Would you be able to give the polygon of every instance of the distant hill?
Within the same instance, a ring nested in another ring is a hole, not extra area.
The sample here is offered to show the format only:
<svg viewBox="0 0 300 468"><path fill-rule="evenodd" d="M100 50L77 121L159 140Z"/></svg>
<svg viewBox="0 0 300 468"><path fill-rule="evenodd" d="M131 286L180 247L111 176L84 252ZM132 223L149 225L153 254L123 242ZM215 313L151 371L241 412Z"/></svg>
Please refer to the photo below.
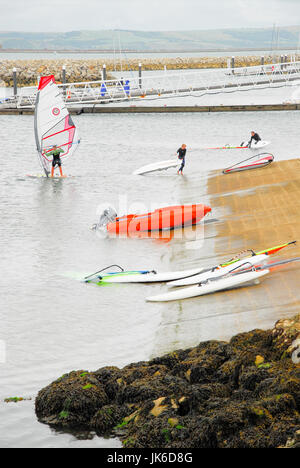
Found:
<svg viewBox="0 0 300 468"><path fill-rule="evenodd" d="M76 31L60 33L0 32L0 43L3 49L24 49L39 50L43 49L58 50L111 50L119 48L119 35L121 43L122 50L133 51L197 51L211 49L263 49L268 52L273 48L293 48L298 47L300 27L281 27L276 39L272 28L207 30L191 31L140 31L126 30L114 31L110 30L96 31Z"/></svg>

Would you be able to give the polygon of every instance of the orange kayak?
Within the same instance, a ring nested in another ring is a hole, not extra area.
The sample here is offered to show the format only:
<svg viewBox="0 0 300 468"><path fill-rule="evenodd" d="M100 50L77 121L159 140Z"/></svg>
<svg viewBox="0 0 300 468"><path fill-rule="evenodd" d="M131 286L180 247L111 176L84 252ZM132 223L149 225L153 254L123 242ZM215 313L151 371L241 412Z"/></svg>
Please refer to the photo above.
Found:
<svg viewBox="0 0 300 468"><path fill-rule="evenodd" d="M115 218L115 221L107 223L107 231L110 233L119 234L123 234L141 232L146 232L168 230L176 228L180 228L197 224L205 215L211 211L211 208L202 204L195 204L191 205L185 205L171 206L155 210L155 211L143 214L132 214Z"/></svg>

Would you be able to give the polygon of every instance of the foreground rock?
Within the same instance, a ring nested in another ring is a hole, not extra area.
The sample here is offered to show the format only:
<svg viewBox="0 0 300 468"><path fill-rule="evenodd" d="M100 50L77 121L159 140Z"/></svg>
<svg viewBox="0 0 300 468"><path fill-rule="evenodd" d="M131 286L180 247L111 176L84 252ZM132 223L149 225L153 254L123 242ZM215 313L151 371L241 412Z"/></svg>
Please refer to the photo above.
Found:
<svg viewBox="0 0 300 468"><path fill-rule="evenodd" d="M233 337L229 343L214 341L201 343L195 348L177 351L150 361L131 364L122 369L115 367L106 367L94 372L74 371L63 376L39 392L36 401L36 412L40 421L59 428L82 428L94 430L100 435L113 434L120 437L125 447L177 448L212 447L253 448L294 447L299 445L300 418L300 358L300 314L293 319L277 321L274 329L266 331L256 330Z"/></svg>

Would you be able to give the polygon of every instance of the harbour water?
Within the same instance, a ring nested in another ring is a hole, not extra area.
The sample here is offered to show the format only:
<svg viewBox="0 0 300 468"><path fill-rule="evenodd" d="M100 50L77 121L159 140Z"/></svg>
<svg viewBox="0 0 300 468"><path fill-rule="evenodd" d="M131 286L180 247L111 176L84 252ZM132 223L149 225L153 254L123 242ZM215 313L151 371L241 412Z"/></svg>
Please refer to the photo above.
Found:
<svg viewBox="0 0 300 468"><path fill-rule="evenodd" d="M62 180L31 179L25 175L40 173L34 149L33 116L0 116L0 135L2 150L0 178L1 198L0 244L1 252L0 316L1 320L0 339L0 443L2 447L32 446L47 447L87 446L116 447L120 445L119 440L99 438L93 434L58 433L38 423L34 413L34 398L39 389L72 369L94 370L106 365L122 366L134 361L144 360L178 348L192 346L205 339L225 339L245 329L271 326L282 311L268 309L252 314L253 303L245 301L242 310L231 306L230 296L226 296L227 316L221 315L213 296L203 302L198 298L186 302L165 305L145 303L145 297L163 290L161 285L128 285L97 287L78 281L85 275L115 262L127 269L177 270L216 264L239 247L238 243L226 246L226 256L221 253L217 240L219 225L232 208L217 204L209 188L213 170L218 171L251 155L250 150L234 151L202 151L201 147L228 144L238 144L249 136L251 130L259 131L263 139L273 142L266 150L274 154L277 161L298 158L300 116L297 112L260 112L262 113L178 114L83 115L74 117L82 138L79 150L63 169L73 177ZM105 205L114 205L120 214L151 209L158 205L194 203L210 204L212 212L205 223L186 237L170 239L125 239L101 238L89 229ZM169 159L183 142L188 145L186 172L182 177L172 173L142 177L131 175L134 170L152 161ZM6 404L3 399L16 396L33 399L29 401ZM260 247L270 247L273 243L269 237L268 244Z"/></svg>
<svg viewBox="0 0 300 468"><path fill-rule="evenodd" d="M167 57L171 58L182 57L223 57L257 55L266 55L272 53L276 55L294 55L299 52L297 48L291 50L284 49L273 51L268 50L264 51L260 50L238 51L218 51L174 52L129 52L121 51L121 55L123 59L130 58L160 58ZM103 53L99 52L78 52L50 51L30 52L26 51L22 52L20 51L6 52L0 51L0 60L22 60L45 59L60 59L65 58L84 59L88 58L95 59L99 59L103 58L119 60L120 58L120 51Z"/></svg>

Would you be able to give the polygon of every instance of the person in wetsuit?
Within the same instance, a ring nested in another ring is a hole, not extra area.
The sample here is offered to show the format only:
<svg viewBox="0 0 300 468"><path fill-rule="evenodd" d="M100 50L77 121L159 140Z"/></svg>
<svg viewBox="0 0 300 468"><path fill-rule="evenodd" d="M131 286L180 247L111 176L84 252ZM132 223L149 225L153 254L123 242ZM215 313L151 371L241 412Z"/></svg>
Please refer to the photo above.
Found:
<svg viewBox="0 0 300 468"><path fill-rule="evenodd" d="M56 166L60 167L59 168L60 173L61 177L63 177L62 166L61 168L62 165L60 157L61 152L62 153L64 153L64 150L54 145L52 151L45 153L47 157L49 156L53 156L51 173L51 177L55 176L54 175L54 171Z"/></svg>
<svg viewBox="0 0 300 468"><path fill-rule="evenodd" d="M183 169L185 166L186 147L186 146L187 145L183 144L182 145L177 151L179 161L180 159L181 161L181 165L178 171L178 175L180 172L181 174L183 173Z"/></svg>
<svg viewBox="0 0 300 468"><path fill-rule="evenodd" d="M252 141L254 141L256 145L256 143L260 142L258 141L261 141L261 139L257 132L252 131L251 134L251 138L249 142L248 143L248 147L251 147Z"/></svg>

